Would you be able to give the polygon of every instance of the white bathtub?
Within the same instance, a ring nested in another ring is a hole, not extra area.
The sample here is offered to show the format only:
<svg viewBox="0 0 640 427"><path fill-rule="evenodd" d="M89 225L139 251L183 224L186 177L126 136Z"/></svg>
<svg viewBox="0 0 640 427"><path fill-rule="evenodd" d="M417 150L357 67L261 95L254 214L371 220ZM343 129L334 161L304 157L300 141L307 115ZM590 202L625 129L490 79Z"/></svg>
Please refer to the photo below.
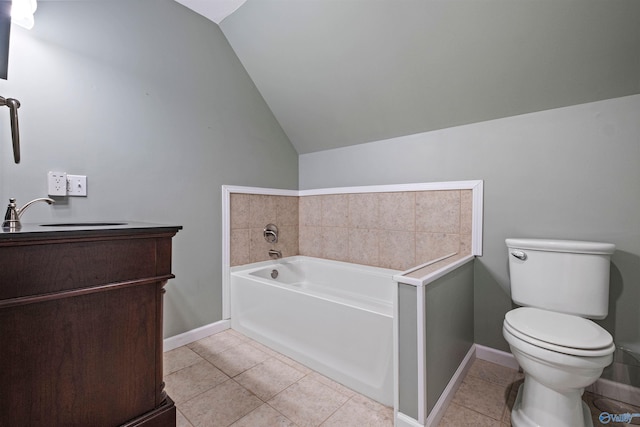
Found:
<svg viewBox="0 0 640 427"><path fill-rule="evenodd" d="M231 271L231 324L233 328L356 391L389 406L393 406L393 323L395 284L391 277L398 271L301 256L235 267ZM278 270L278 278L271 279L272 270Z"/></svg>

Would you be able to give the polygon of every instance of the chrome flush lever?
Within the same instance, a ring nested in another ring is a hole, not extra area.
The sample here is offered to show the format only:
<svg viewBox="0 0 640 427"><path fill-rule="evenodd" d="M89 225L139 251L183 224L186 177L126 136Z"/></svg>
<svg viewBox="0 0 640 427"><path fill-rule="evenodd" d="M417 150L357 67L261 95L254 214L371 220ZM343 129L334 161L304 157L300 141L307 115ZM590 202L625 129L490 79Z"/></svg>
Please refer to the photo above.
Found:
<svg viewBox="0 0 640 427"><path fill-rule="evenodd" d="M517 250L515 250L511 252L511 255L523 261L525 261L527 258L527 254L523 251Z"/></svg>
<svg viewBox="0 0 640 427"><path fill-rule="evenodd" d="M16 99L10 98L5 98L0 96L0 106L7 106L10 110L10 118L12 141L14 157L14 160L16 164L20 163L20 140L19 133L18 116L17 111L20 106L20 102Z"/></svg>

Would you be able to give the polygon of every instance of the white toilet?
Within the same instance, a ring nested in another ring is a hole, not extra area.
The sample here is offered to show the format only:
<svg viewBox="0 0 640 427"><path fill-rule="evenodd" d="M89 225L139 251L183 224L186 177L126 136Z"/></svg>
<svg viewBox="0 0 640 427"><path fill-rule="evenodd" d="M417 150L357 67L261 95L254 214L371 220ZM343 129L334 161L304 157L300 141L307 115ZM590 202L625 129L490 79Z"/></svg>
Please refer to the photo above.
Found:
<svg viewBox="0 0 640 427"><path fill-rule="evenodd" d="M512 411L511 422L514 427L538 427L593 426L589 409L581 400L584 388L597 380L605 367L611 363L615 347L611 334L587 318L602 319L608 314L610 256L615 250L614 244L560 240L530 239L506 239L508 250L512 300L521 307L507 312L503 325L503 334L525 375Z"/></svg>

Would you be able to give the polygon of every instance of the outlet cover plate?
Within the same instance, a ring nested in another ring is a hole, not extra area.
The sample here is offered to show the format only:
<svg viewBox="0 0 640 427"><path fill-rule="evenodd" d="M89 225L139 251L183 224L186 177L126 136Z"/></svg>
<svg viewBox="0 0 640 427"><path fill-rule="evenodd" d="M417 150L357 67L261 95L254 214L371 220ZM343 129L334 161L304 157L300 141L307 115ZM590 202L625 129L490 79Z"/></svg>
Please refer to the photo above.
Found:
<svg viewBox="0 0 640 427"><path fill-rule="evenodd" d="M67 196L76 196L87 197L87 177L83 175L73 175L67 174Z"/></svg>
<svg viewBox="0 0 640 427"><path fill-rule="evenodd" d="M67 196L67 174L64 172L48 171L48 194L51 196Z"/></svg>

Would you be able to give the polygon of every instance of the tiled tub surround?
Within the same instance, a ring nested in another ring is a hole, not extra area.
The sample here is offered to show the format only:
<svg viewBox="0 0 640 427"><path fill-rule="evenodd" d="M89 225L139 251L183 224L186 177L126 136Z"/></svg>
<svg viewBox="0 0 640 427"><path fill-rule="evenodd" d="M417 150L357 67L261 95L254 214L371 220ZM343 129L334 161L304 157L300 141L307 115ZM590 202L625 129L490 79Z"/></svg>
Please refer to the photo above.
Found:
<svg viewBox="0 0 640 427"><path fill-rule="evenodd" d="M471 224L472 194L471 190L431 191L349 194L306 196L300 198L299 216L300 220L299 239L300 254L317 257L399 270L403 270L445 255L458 252L471 253Z"/></svg>
<svg viewBox="0 0 640 427"><path fill-rule="evenodd" d="M294 197L251 194L231 194L230 199L231 248L230 265L235 266L269 259L268 250L272 247L282 251L283 256L302 255L399 270L404 270L451 253L470 254L472 235L472 190L431 190L425 191L385 192L334 194ZM262 229L269 223L275 223L280 228L280 241L274 245L270 245L262 238Z"/></svg>
<svg viewBox="0 0 640 427"><path fill-rule="evenodd" d="M230 195L230 265L234 266L269 260L268 250L273 249L281 251L283 257L299 255L298 242L299 223L298 206L299 202L297 196L282 196L251 194L239 194L235 193ZM278 242L274 244L267 243L263 236L263 228L270 223L275 224L278 228Z"/></svg>

